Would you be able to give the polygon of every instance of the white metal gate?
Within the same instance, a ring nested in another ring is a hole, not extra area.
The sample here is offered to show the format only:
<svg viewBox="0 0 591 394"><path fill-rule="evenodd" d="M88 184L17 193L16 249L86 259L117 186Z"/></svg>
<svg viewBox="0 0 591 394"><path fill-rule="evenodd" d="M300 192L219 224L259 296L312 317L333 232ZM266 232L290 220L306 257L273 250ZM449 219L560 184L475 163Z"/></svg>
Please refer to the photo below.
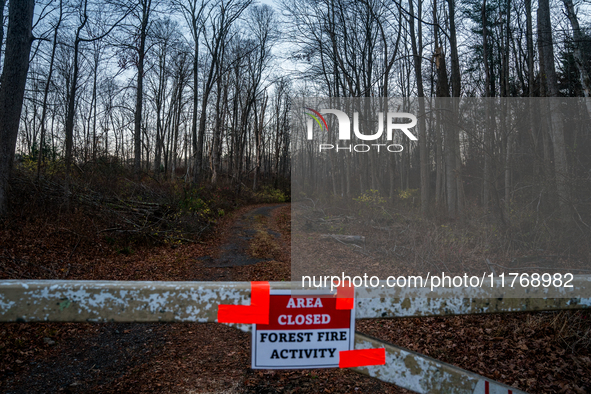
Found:
<svg viewBox="0 0 591 394"><path fill-rule="evenodd" d="M0 280L0 322L216 322L219 304L249 305L251 282L156 282L33 280ZM386 365L353 368L353 370L419 393L466 393L473 394L524 393L519 390L457 367L367 336L357 333L355 337L355 349L386 348ZM395 293L390 297L356 298L356 319L411 317L558 310L591 308L591 298L569 298L567 293L564 298L490 299L477 298L478 294L474 293L472 298L467 298L465 293L456 297L448 293L439 298L408 298ZM591 286L591 275L575 276L573 287L577 289ZM291 289L291 282L270 282L271 289ZM251 326L237 323L236 328L249 331Z"/></svg>

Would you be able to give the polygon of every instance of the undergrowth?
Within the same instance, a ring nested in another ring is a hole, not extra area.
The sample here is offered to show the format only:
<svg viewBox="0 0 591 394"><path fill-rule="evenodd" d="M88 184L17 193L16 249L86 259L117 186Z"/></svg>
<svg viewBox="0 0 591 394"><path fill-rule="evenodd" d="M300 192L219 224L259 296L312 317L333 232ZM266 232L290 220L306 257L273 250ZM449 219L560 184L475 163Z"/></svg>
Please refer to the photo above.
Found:
<svg viewBox="0 0 591 394"><path fill-rule="evenodd" d="M128 169L115 161L100 159L95 162L76 166L69 181L68 193L62 171L48 171L38 177L34 167L22 165L12 175L10 195L10 214L5 223L43 219L52 221L66 217L93 228L97 236L114 250L126 255L133 254L135 247L194 242L213 228L219 219L241 206L249 204L283 202L289 200L286 193L268 186L262 187L257 193L243 186L238 194L232 185L212 185L208 183L197 185L180 177L170 180L159 178L152 174L143 174L141 181Z"/></svg>

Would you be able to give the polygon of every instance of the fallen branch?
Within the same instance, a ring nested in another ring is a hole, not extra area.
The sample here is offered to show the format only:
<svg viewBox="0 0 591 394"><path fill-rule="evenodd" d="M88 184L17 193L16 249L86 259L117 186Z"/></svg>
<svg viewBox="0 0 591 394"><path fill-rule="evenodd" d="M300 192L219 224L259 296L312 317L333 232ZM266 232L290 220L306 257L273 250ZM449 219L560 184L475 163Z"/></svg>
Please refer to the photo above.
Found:
<svg viewBox="0 0 591 394"><path fill-rule="evenodd" d="M348 235L326 234L321 234L320 237L324 239L328 239L329 238L337 240L342 242L349 243L356 243L360 242L365 243L365 238L364 236L352 235Z"/></svg>

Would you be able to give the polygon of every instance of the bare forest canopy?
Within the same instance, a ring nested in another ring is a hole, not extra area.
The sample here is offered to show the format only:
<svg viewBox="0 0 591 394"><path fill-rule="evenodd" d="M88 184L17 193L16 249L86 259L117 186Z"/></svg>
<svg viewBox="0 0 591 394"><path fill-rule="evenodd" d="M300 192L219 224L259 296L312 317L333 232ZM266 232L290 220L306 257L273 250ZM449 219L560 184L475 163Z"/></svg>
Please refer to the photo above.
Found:
<svg viewBox="0 0 591 394"><path fill-rule="evenodd" d="M292 98L303 97L591 97L591 46L589 4L567 0L447 0L360 0L279 0L262 4L249 0L141 0L134 2L118 0L28 0L21 3L34 4L32 23L21 35L29 34L32 42L18 128L1 133L3 184L14 165L39 176L61 175L67 196L72 177L84 174L87 165L123 166L140 179L147 176L160 180L182 179L195 184L228 184L256 189L261 182L288 190L290 173L290 115ZM457 130L445 133L430 129L424 121L417 125L418 141L409 142L404 155L392 155L387 198L399 191L421 189L417 201L426 215L433 205L454 218L472 203L499 212L516 199L539 196L577 222L578 227L590 229L589 211L591 133L589 127L573 132L555 118L521 135L499 129L466 137ZM11 23L28 25L27 18L11 18L19 6L1 0L3 85L6 96L14 65L19 63L11 50ZM355 198L366 191L334 184L335 193ZM1 197L0 210L6 211L6 198ZM591 104L587 100L586 114L591 114Z"/></svg>

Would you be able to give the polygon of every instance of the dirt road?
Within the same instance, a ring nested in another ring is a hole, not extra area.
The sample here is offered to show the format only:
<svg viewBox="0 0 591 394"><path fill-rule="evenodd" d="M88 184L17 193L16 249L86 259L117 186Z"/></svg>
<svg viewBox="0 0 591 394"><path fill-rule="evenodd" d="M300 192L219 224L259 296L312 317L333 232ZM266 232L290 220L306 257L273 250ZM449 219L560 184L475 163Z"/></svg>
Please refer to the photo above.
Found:
<svg viewBox="0 0 591 394"><path fill-rule="evenodd" d="M216 324L105 324L85 325L63 324L58 326L62 333L58 341L47 338L48 351L36 357L21 357L26 364L16 373L6 373L1 380L1 391L9 393L37 393L60 392L68 393L107 392L251 393L299 392L316 392L326 389L330 392L369 392L384 391L381 384L347 371L254 371L250 369L250 336L227 326ZM289 204L260 206L241 210L233 220L221 226L215 246L206 250L207 254L191 257L195 268L186 273L184 280L232 280L289 279L289 223L280 223L289 212ZM344 384L339 391L337 382Z"/></svg>

